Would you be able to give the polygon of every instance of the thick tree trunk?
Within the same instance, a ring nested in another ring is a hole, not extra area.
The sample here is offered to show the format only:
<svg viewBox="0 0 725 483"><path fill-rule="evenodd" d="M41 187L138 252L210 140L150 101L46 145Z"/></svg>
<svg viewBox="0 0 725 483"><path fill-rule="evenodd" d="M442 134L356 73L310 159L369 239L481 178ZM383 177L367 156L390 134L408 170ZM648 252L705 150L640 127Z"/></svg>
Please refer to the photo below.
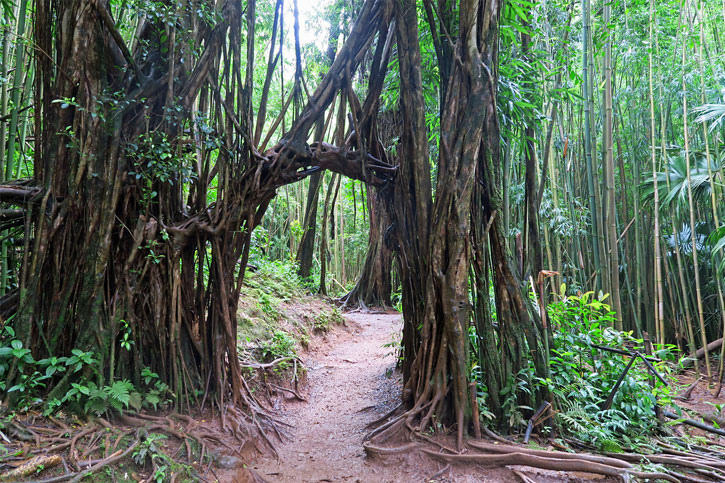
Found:
<svg viewBox="0 0 725 483"><path fill-rule="evenodd" d="M311 275L314 251L314 243L316 235L317 217L319 193L322 177L321 173L314 173L310 178L307 197L305 216L303 222L303 234L298 249L296 258L299 265L298 273L303 278L309 278Z"/></svg>
<svg viewBox="0 0 725 483"><path fill-rule="evenodd" d="M423 322L425 309L425 277L427 272L429 227L432 204L429 157L422 87L420 48L418 42L418 22L414 0L394 1L397 46L400 66L400 106L402 127L398 152L399 165L395 181L391 217L396 229L396 244L398 267L402 282L402 303L404 322L402 342L403 350L403 381L411 381L412 367L421 342L420 326ZM403 402L413 405L415 392L407 383L403 395Z"/></svg>
<svg viewBox="0 0 725 483"><path fill-rule="evenodd" d="M506 373L517 376L527 363L529 350L535 356L536 375L546 375L547 368L540 342L541 330L530 317L520 282L510 268L497 213L501 208L500 190L494 180L500 167L498 122L496 108L496 52L500 4L495 0L471 0L462 2L454 55L449 60L451 67L441 125L440 155L435 200L429 221L430 191L418 170L427 168L427 140L424 125L424 106L420 84L420 58L417 41L417 22L413 1L396 2L401 81L401 108L403 124L394 214L398 240L398 261L403 282L404 307L403 398L409 409L399 418L374 433L372 442L380 441L400 427L426 428L433 419L457 426L457 446L461 449L470 421L468 328L472 318L469 296L469 271L473 262L477 296L477 318L484 340L478 349L482 354L496 399L502 383L498 360ZM471 240L482 243L487 233L490 241L499 326L498 349L483 294L489 284L485 247L471 247ZM414 200L423 205L414 210L409 203ZM415 250L418 256L414 259L409 254ZM480 205L483 217L476 215Z"/></svg>
<svg viewBox="0 0 725 483"><path fill-rule="evenodd" d="M344 307L351 308L358 308L366 309L373 306L386 307L391 306L392 283L391 278L392 261L393 255L385 240L387 231L390 225L389 216L387 212L387 201L378 193L368 189L369 237L368 248L363 268L354 288L340 300Z"/></svg>
<svg viewBox="0 0 725 483"><path fill-rule="evenodd" d="M391 275L393 259L392 240L395 236L391 220L389 204L391 200L391 186L385 186L379 189L367 190L367 196L369 219L369 243L364 266L355 287L341 299L345 307L365 307L376 306L387 307L391 305L392 282ZM383 113L378 119L376 106L363 106L359 123L364 138L368 139L367 145L373 156L393 164L389 158L384 146L390 144L400 131L401 127L397 116L392 112ZM388 63L387 55L376 56L372 71L375 75L371 76L372 88L381 87L385 74L384 66Z"/></svg>

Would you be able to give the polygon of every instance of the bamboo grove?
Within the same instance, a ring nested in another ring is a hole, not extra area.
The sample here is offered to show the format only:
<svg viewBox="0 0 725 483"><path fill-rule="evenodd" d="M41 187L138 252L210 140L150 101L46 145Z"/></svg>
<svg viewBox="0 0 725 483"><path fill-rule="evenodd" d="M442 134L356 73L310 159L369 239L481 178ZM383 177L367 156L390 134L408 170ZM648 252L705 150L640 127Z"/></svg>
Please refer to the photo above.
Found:
<svg viewBox="0 0 725 483"><path fill-rule="evenodd" d="M236 314L246 268L257 256L296 261L301 276L314 278L314 290L339 294L349 307L399 304L405 318L402 337L403 405L398 417L375 432L371 446L401 429L426 428L436 420L456 424L459 447L478 409L470 401L471 365L480 368L489 410L499 419L505 414L502 388L523 377L516 403L533 409L552 397L547 387L549 346L555 328L547 321L546 304L561 294L594 291L609 295L615 327L692 354L703 348L707 356L697 368L714 383L722 380L725 318L725 170L722 120L725 114L725 46L721 41L725 4L716 1L416 0L331 2L323 17L326 46L301 41L299 1L221 0L21 0L3 3L0 55L0 131L1 327L10 326L36 359L91 350L97 363L83 374L99 381L138 380L143 367L150 367L170 385L180 410L212 404L236 430L263 430L272 420L246 385L237 359ZM25 376L16 362L5 375L4 404L13 404L19 394L8 390ZM50 380L48 399L62 395L77 376L69 371Z"/></svg>

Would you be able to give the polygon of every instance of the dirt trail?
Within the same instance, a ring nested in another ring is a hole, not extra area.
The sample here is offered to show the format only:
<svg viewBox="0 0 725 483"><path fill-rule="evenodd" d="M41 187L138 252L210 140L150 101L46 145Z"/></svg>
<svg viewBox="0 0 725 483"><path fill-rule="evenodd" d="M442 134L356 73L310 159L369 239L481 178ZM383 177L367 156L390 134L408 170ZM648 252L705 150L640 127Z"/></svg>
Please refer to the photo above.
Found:
<svg viewBox="0 0 725 483"><path fill-rule="evenodd" d="M305 390L306 402L289 398L280 405L278 416L293 426L287 432L285 441L276 443L279 459L269 454L255 457L247 466L262 480L275 483L302 482L397 483L426 481L441 469L442 465L417 453L394 456L371 460L366 457L362 445L364 436L368 433L366 426L392 410L399 403L401 378L395 370L395 348L383 346L400 337L402 320L400 314L346 314L346 327L335 327L304 356L308 377ZM484 469L476 464L450 469L436 482L481 483L511 483L520 481L509 468ZM528 473L533 481L545 483L556 482L609 481L605 478L593 476L593 480L576 473L565 474L544 470L515 467ZM245 470L234 482L249 482L249 473Z"/></svg>
<svg viewBox="0 0 725 483"><path fill-rule="evenodd" d="M399 402L400 376L394 371L395 361L394 348L386 347L401 331L401 318L399 314L347 314L346 318L348 326L333 330L305 359L308 371L307 402L286 401L281 416L294 427L289 432L289 440L278 444L279 459L265 455L249 466L262 477L274 482L311 482L328 481L373 482L420 481L426 477L411 468L406 468L406 476L402 478L400 466L382 461L369 462L365 457L362 445L366 425L390 411Z"/></svg>

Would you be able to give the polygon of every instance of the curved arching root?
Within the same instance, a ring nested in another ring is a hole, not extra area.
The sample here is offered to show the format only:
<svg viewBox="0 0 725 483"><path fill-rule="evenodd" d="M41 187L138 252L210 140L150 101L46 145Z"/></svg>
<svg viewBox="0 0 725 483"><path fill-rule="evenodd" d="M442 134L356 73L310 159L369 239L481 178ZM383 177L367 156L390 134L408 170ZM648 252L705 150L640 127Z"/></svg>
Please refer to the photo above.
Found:
<svg viewBox="0 0 725 483"><path fill-rule="evenodd" d="M665 473L650 473L635 471L631 465L627 468L617 467L592 461L575 458L562 458L537 456L526 452L517 452L493 454L445 454L423 448L422 452L432 457L451 463L473 463L488 467L499 467L513 465L520 465L556 471L572 471L592 473L610 476L622 476L629 475L639 478L656 480L660 479L680 483L679 479Z"/></svg>
<svg viewBox="0 0 725 483"><path fill-rule="evenodd" d="M725 454L704 454L674 447L665 443L660 446L664 453L652 454L612 453L606 455L585 453L571 453L563 451L534 449L517 445L499 437L493 442L476 439L467 440L464 450L458 451L423 434L411 425L416 416L425 411L424 407L398 415L372 432L363 444L366 454L371 457L382 457L413 453L418 453L445 463L447 472L449 465L464 464L474 464L489 468L513 466L525 466L552 471L593 473L606 476L677 482L684 481L698 482L725 481ZM661 466L661 471L639 471L638 463L653 463ZM410 442L397 446L384 445L396 435Z"/></svg>

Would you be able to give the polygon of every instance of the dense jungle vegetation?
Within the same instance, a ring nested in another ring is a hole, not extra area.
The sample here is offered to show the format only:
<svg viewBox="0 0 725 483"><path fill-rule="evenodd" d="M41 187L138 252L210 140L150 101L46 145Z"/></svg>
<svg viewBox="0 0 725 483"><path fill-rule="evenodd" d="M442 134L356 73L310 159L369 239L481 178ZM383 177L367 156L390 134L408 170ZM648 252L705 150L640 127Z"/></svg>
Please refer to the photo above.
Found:
<svg viewBox="0 0 725 483"><path fill-rule="evenodd" d="M370 434L365 449L374 454L394 436L444 429L454 431L457 449L482 432L520 433L530 424L543 434L573 438L584 448L612 451L649 449L650 437L670 431L665 415L677 421L687 418L676 406L679 371L695 370L719 411L725 359L725 128L725 0L333 0L303 4L301 0L3 0L0 33L0 359L0 430L7 432L18 414L71 412L90 418L163 411L183 416L208 407L239 438L270 438L278 422L247 382L250 355L265 363L294 360L295 337L275 327L278 301L315 293L335 298L344 308L394 307L404 315L403 332L396 345L403 381L400 409ZM268 337L252 355L243 342L264 332ZM250 316L239 309L245 295L257 301ZM659 467L647 470L676 482L674 474ZM314 322L326 326L337 312Z"/></svg>

